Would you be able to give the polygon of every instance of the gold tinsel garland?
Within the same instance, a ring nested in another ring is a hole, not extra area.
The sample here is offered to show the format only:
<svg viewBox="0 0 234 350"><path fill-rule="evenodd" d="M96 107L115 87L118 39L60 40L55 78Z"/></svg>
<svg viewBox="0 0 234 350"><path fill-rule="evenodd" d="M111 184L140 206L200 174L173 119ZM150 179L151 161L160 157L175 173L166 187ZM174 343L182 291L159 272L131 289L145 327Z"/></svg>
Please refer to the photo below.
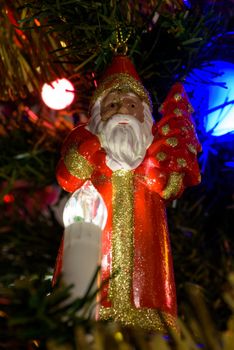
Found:
<svg viewBox="0 0 234 350"><path fill-rule="evenodd" d="M0 70L1 76L0 83L1 95L0 99L3 101L22 99L32 95L37 96L40 92L41 86L46 82L50 82L62 75L68 75L68 67L63 63L56 64L53 62L56 58L56 54L51 55L52 52L66 45L64 42L61 42L51 34L47 33L40 29L40 22L34 18L34 26L27 30L20 30L20 24L27 16L28 9L23 10L17 17L17 6L22 5L19 1L11 2L7 5L5 1L0 1L1 6L0 17L1 22L0 37L1 44L0 47Z"/></svg>

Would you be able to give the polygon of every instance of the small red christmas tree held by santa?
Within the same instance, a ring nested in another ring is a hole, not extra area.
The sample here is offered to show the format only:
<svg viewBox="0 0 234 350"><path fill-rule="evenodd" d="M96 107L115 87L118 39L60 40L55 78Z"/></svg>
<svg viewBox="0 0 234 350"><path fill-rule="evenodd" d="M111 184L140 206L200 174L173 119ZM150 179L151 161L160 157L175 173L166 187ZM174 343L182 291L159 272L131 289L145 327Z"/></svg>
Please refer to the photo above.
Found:
<svg viewBox="0 0 234 350"><path fill-rule="evenodd" d="M176 328L177 305L172 262L165 207L165 201L172 200L180 196L185 188L200 183L200 175L196 156L200 148L191 118L191 106L182 85L178 83L173 86L161 108L162 119L155 125L151 113L151 101L130 59L125 55L116 55L106 72L91 101L91 117L87 125L78 125L65 140L62 150L62 156L57 168L57 179L62 188L73 193L65 208L64 215L65 227L64 240L57 262L56 277L62 270L64 283L74 283L73 296L81 297L89 283L97 265L101 265L101 281L105 282L99 297L98 318L102 320L112 320L120 322L124 325L129 325L157 331L164 330L169 326Z"/></svg>

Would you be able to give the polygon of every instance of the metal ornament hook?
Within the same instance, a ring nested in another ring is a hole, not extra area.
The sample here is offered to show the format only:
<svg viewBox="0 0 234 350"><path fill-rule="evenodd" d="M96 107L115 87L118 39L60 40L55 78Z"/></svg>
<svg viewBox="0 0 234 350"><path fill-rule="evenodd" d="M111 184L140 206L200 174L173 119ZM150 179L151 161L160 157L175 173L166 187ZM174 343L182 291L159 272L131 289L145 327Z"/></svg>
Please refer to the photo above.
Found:
<svg viewBox="0 0 234 350"><path fill-rule="evenodd" d="M116 27L115 37L116 35L116 41L115 45L110 44L110 46L115 55L126 55L128 51L128 47L127 43L131 35L132 30L129 30L129 32L126 37L127 38L124 38L122 30L119 24Z"/></svg>

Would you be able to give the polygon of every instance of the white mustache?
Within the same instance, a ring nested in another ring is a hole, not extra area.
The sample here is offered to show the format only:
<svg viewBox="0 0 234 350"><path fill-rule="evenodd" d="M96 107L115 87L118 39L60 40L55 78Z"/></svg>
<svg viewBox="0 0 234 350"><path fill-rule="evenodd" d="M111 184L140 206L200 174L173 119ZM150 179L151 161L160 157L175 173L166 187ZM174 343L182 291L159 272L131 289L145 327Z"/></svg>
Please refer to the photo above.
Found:
<svg viewBox="0 0 234 350"><path fill-rule="evenodd" d="M139 122L135 117L131 115L119 114L114 114L116 115L111 116L107 121L103 122L108 124L110 122L112 123L116 122L116 124L123 123L125 123L138 124Z"/></svg>

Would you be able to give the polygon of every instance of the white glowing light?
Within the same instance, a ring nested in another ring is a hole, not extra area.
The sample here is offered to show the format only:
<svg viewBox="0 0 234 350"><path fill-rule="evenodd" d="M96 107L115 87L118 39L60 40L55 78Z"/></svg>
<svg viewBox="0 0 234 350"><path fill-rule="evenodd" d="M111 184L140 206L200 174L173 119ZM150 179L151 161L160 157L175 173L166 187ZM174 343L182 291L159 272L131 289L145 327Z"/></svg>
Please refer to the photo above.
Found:
<svg viewBox="0 0 234 350"><path fill-rule="evenodd" d="M102 229L104 228L107 220L107 209L105 204L101 196L89 180L86 181L82 187L74 192L67 202L64 208L63 214L63 218L64 226L68 227L77 222L83 222L90 223L94 224Z"/></svg>
<svg viewBox="0 0 234 350"><path fill-rule="evenodd" d="M61 110L67 107L73 102L75 94L74 93L74 87L70 81L64 78L62 79L58 79L54 81L50 84L45 84L43 85L41 94L44 102L49 108L56 110Z"/></svg>

